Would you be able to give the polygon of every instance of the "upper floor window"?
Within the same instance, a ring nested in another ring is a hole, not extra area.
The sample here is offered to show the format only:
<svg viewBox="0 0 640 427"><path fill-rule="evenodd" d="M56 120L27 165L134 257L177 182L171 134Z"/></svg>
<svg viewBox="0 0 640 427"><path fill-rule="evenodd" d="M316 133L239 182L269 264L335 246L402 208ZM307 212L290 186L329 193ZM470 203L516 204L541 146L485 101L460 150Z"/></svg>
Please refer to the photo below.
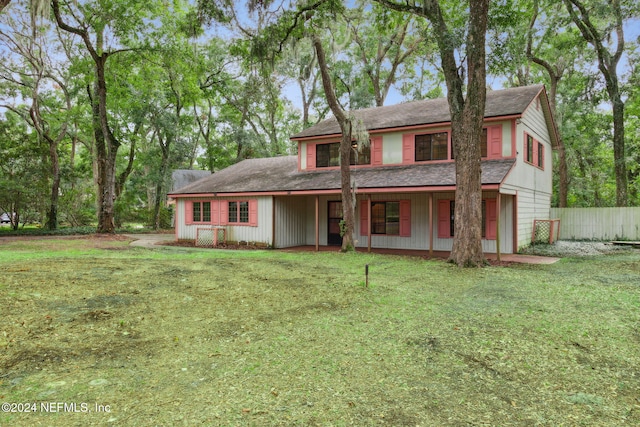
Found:
<svg viewBox="0 0 640 427"><path fill-rule="evenodd" d="M448 160L448 132L440 132L436 133L419 135L415 135L415 161Z"/></svg>
<svg viewBox="0 0 640 427"><path fill-rule="evenodd" d="M337 143L321 144L316 145L316 168L325 167L340 166L340 151L339 153L340 143L336 142ZM356 165L371 164L370 148L370 143L359 151L355 146L351 148L350 162L351 165Z"/></svg>
<svg viewBox="0 0 640 427"><path fill-rule="evenodd" d="M533 163L534 161L534 157L533 153L534 147L534 140L532 136L526 134L525 160L525 161L529 163Z"/></svg>
<svg viewBox="0 0 640 427"><path fill-rule="evenodd" d="M544 151L544 147L542 143L538 142L538 147L537 166L540 166L538 167L543 168Z"/></svg>
<svg viewBox="0 0 640 427"><path fill-rule="evenodd" d="M540 168L544 168L544 145L540 142L534 139L531 135L526 134L525 147L525 162L531 164Z"/></svg>

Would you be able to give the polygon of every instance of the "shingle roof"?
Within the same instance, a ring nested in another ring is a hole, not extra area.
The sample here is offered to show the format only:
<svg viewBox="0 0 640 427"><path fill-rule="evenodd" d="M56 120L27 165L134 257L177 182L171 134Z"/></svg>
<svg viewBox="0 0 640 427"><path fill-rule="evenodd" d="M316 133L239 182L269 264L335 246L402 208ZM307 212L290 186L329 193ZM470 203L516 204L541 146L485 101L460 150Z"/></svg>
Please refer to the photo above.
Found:
<svg viewBox="0 0 640 427"><path fill-rule="evenodd" d="M172 191L175 191L204 177L207 177L212 174L208 171L196 170L185 170L180 169L172 171Z"/></svg>
<svg viewBox="0 0 640 427"><path fill-rule="evenodd" d="M176 195L222 193L241 193L328 190L340 190L340 173L339 169L308 171L297 171L297 156L280 157L245 160L187 186L172 194ZM420 164L352 169L352 176L356 181L357 187L362 190L388 187L401 188L432 186L455 186L455 162L442 163ZM515 159L501 159L482 161L482 184L500 184L515 162Z"/></svg>
<svg viewBox="0 0 640 427"><path fill-rule="evenodd" d="M447 98L413 101L390 106L377 107L353 111L354 116L363 121L365 128L369 131L402 127L451 122ZM485 118L517 115L522 114L539 93L545 88L542 84L487 92L485 111ZM340 134L340 128L334 116L292 136L292 139Z"/></svg>

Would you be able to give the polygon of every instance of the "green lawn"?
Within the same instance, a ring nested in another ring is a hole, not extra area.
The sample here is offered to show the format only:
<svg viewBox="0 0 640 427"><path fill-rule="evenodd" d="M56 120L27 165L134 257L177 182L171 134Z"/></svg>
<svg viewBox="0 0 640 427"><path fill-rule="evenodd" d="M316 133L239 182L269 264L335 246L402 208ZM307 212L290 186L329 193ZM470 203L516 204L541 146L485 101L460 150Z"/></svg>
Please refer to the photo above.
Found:
<svg viewBox="0 0 640 427"><path fill-rule="evenodd" d="M480 425L601 426L640 425L640 251L588 258L565 259L553 265L516 265L468 270L438 260L364 254L304 253L131 248L123 240L51 239L0 243L0 402L36 403L37 413L0 413L0 425L144 425L455 426ZM43 413L41 402L76 403L56 413ZM369 288L365 288L365 264L370 266Z"/></svg>

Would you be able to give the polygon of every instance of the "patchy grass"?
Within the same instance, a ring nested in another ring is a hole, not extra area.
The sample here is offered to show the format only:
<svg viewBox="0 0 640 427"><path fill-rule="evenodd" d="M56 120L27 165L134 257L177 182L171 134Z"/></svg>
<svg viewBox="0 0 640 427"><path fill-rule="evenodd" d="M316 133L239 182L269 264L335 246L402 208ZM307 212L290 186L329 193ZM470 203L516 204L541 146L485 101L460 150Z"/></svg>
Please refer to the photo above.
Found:
<svg viewBox="0 0 640 427"><path fill-rule="evenodd" d="M256 425L340 425L447 426L470 425L640 425L640 253L632 251L605 256L565 259L553 265L519 265L463 270L441 261L354 253L288 253L273 251L201 251L178 248L141 249L129 247L126 240L92 239L0 241L0 402L36 402L38 413L0 413L0 425ZM42 413L42 402L76 403L56 413ZM370 264L370 288L364 288L364 264Z"/></svg>

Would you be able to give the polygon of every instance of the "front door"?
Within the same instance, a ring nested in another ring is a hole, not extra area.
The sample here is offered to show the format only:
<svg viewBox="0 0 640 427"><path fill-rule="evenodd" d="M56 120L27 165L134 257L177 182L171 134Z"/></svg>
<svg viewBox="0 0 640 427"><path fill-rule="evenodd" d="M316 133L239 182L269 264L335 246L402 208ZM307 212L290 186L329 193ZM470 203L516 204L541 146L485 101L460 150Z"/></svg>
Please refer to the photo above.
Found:
<svg viewBox="0 0 640 427"><path fill-rule="evenodd" d="M340 222L342 221L343 217L342 203L338 201L329 201L328 204L328 245L342 245L342 238L340 234Z"/></svg>

